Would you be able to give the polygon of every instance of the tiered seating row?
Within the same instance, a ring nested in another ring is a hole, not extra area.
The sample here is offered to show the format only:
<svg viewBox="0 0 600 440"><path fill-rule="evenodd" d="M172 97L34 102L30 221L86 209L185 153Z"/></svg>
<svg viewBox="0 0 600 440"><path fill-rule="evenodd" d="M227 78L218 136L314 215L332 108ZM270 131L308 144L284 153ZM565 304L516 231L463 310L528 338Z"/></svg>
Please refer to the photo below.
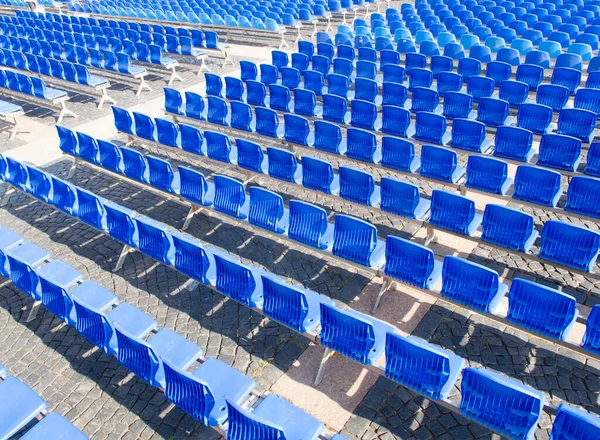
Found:
<svg viewBox="0 0 600 440"><path fill-rule="evenodd" d="M44 29L44 33L49 40L49 35L46 31L59 31L73 34L74 42L89 49L91 45L90 36L95 36L97 49L102 50L114 45L117 49L123 45L111 38L115 38L120 42L126 39L137 41L146 41L146 45L151 43L146 34L151 34L153 44L160 44L165 51L182 55L198 56L205 52L212 54L217 52L224 57L222 68L228 63L234 65L228 54L229 45L220 42L217 33L212 31L169 26L164 26L157 24L138 23L121 20L109 20L47 13L43 14L26 11L16 11L16 17L4 17L5 22L15 24L24 24L23 19L34 19L36 29ZM163 39L154 41L155 34L163 35ZM36 31L36 38L41 39ZM109 39L106 43L103 38ZM12 31L18 33L18 29ZM177 41L173 37L178 37Z"/></svg>
<svg viewBox="0 0 600 440"><path fill-rule="evenodd" d="M15 376L11 375L9 371L0 363L0 439L7 439L18 433L39 416L44 417L19 438L30 440L47 440L49 432L56 438L63 438L71 440L87 440L88 437L57 412L46 413L48 405L40 396L27 385ZM0 233L2 237L0 244L0 255L8 245L18 251L23 247L31 249L35 246L23 240L20 236L8 229L0 226ZM39 248L34 250L44 251ZM0 267L0 273L4 270Z"/></svg>
<svg viewBox="0 0 600 440"><path fill-rule="evenodd" d="M66 91L58 89L47 87L44 81L40 78L10 71L0 69L0 94L17 98L15 99L22 100L54 109L57 104L60 110L57 119L57 123L61 123L66 115L74 117L78 115L67 109L65 102L70 99Z"/></svg>
<svg viewBox="0 0 600 440"><path fill-rule="evenodd" d="M511 200L560 213L567 211L588 220L597 221L600 215L596 207L594 187L600 183L597 179L576 175L572 179L565 204L561 208L557 207L562 194L560 173L519 163L514 181L508 177L508 163L503 160L470 154L466 169L459 166L456 151L431 145L423 145L420 157L416 156L413 142L385 135L379 148L375 134L355 127L347 128L345 141L338 125L324 121L315 121L313 133L307 119L299 115L285 114L283 127L275 111L262 107L255 107L253 112L249 105L238 101L231 101L231 115L224 99L208 95L208 108L205 112L203 97L186 91L186 103L178 91L165 89L165 110L176 119L184 119L188 122L206 121L217 127L258 134L267 138L276 138L310 151L318 150L332 155L342 155L358 162L364 162L408 176L417 174L432 182L442 181L455 187L462 193L476 191L507 200L511 186ZM564 135L548 134L542 137L539 164L563 164L580 156L581 141ZM532 150L533 135L529 131L514 127L500 127L496 136L496 151L506 156L527 158ZM596 177L595 167L599 160L600 143L593 143L589 151L585 172ZM162 122L155 133L166 144L176 144L176 140L168 140L178 132ZM349 199L367 206L380 206L380 196L371 201L370 194L355 194L352 189ZM334 173L332 166L325 163L331 177L318 184L307 184L312 188L330 194ZM427 209L416 216L415 205L411 208L397 213L406 217L421 220ZM238 154L237 162L242 166L260 172L264 168L247 162ZM373 191L377 190L372 175L362 172L369 181ZM460 132L463 120L457 119L452 132ZM149 140L154 133L148 130L143 137ZM285 179L295 183L301 181L290 176ZM543 192L536 183L546 182ZM464 120L464 130L469 128L469 121Z"/></svg>
<svg viewBox="0 0 600 440"><path fill-rule="evenodd" d="M326 211L315 205L293 199L286 207L281 196L274 192L255 186L249 187L249 196L242 182L217 174L210 182L199 172L187 167L174 168L168 161L149 155L145 157L138 152L125 147L120 148L109 142L95 139L80 132L76 134L68 129L58 126L61 150L75 159L74 167L80 160L147 186L191 204L191 210L182 229L186 230L193 215L200 209L223 214L263 231L278 238L284 237L295 243L307 246L309 251L322 253L326 259L350 260L359 266L382 269L386 279L373 310L375 312L381 296L393 281L400 281L472 309L504 322L512 322L553 341L566 341L578 315L575 298L558 291L523 280L514 280L509 297L508 315L501 310L500 302L508 290L507 286L499 282L497 273L479 265L447 255L443 262L435 260L433 250L393 236L388 236L385 244L377 239L377 230L365 221L337 213L333 223L328 223ZM327 232L316 238L303 224L306 216L319 217L321 221L319 228ZM348 230L361 231L370 236L367 241L354 240L351 248L343 244ZM505 208L493 204L489 216L499 216ZM547 319L547 307L559 310L552 319ZM414 259L427 263L414 269ZM451 280L464 279L461 285L452 286ZM578 350L578 346L566 342L565 347ZM588 320L589 331L597 325ZM253 143L237 139L238 145ZM435 286L442 279L441 293ZM184 130L194 130L191 126L181 126ZM207 138L216 134L206 131ZM434 192L434 204L438 193ZM400 187L397 192L401 192L405 189ZM404 205L398 200L396 205Z"/></svg>
<svg viewBox="0 0 600 440"><path fill-rule="evenodd" d="M298 331L306 331L305 323L310 322L314 330L313 337L330 350L335 350L381 373L380 369L372 366L385 350L386 376L504 435L531 438L544 406L544 395L534 389L482 368L465 368L463 359L413 337L399 336L393 327L353 311L339 309L328 300L312 292L287 285L277 278L254 268L247 267L182 233L170 231L168 227L102 199L40 170L7 158L1 162L5 168L2 178L16 189L23 191L96 228L191 277L247 305L256 306L253 300L258 289L264 297L262 312ZM157 325L142 313L132 313L137 316L127 324L139 330L137 336L121 326L117 316L94 308L62 289L60 296L72 298L77 315L98 317L92 333L84 332L85 336L109 353L114 353L115 341L118 347L117 356L125 366L151 384L165 387L168 400L188 395L168 386L177 371L168 360L169 354L177 353L179 359L187 358L175 382L185 388L205 386L193 402L186 398L181 403L186 412L191 405L207 412L208 405L204 406L205 396L210 394L210 385L203 383L201 374L185 374L185 368L201 355L199 348L169 330L163 329L146 341L144 337ZM286 427L264 421L278 418L282 400L270 394L253 412L241 408L240 403L224 397L229 413L228 438L247 440L246 429L252 426L254 432L275 433L286 436ZM567 422L553 425L555 436L574 424L580 429L600 432L600 420L563 403L558 410L557 420L567 416ZM295 408L303 422L293 424L298 438L316 439L322 430L322 424ZM445 399L462 371L461 402L457 408ZM36 273L32 265L22 264L27 274ZM36 293L29 282L24 290L32 296ZM216 275L210 275L209 268L216 260ZM239 285L239 279L254 280L253 284ZM105 334L109 329L117 336L113 340ZM212 409L223 415L222 407L216 405ZM420 374L426 364L429 375ZM308 309L319 306L320 313ZM205 424L205 418L192 414ZM291 307L297 308L299 313L291 312ZM175 344L179 350L167 349ZM289 405L282 411L293 411ZM219 381L224 385L232 383Z"/></svg>

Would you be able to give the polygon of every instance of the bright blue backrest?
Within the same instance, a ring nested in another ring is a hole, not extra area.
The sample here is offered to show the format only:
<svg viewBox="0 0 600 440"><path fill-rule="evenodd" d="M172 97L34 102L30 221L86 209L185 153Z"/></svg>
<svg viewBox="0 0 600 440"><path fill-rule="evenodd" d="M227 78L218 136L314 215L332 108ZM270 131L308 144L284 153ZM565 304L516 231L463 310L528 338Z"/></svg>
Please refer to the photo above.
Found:
<svg viewBox="0 0 600 440"><path fill-rule="evenodd" d="M540 257L552 261L589 272L593 271L600 248L600 234L587 228L554 220L550 220L545 223L542 233L540 249L539 253Z"/></svg>
<svg viewBox="0 0 600 440"><path fill-rule="evenodd" d="M335 215L333 254L354 261L364 265L369 265L371 255L374 250L377 243L377 232L375 227L366 221L346 215L340 214Z"/></svg>
<svg viewBox="0 0 600 440"><path fill-rule="evenodd" d="M308 302L304 293L300 290L280 281L271 276L262 275L263 291L264 300L263 309L265 315L272 318L301 333L305 332L304 321L308 313Z"/></svg>

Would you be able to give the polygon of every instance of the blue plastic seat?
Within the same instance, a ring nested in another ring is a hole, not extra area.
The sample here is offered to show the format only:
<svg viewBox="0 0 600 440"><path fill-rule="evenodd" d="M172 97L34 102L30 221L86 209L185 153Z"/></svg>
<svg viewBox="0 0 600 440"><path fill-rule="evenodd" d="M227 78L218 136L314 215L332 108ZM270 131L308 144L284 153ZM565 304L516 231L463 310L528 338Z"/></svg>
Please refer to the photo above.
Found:
<svg viewBox="0 0 600 440"><path fill-rule="evenodd" d="M339 183L340 189L339 193L341 198L357 203L368 206L375 206L379 204L380 196L379 187L375 187L373 176L367 172L347 167L339 167Z"/></svg>
<svg viewBox="0 0 600 440"><path fill-rule="evenodd" d="M551 125L552 117L552 108L541 104L525 103L520 105L517 115L517 126L529 130L535 134L542 135L550 131L552 127Z"/></svg>
<svg viewBox="0 0 600 440"><path fill-rule="evenodd" d="M536 95L536 103L548 106L552 108L553 112L560 112L567 104L570 94L569 89L561 85L549 84L541 84L538 88Z"/></svg>
<svg viewBox="0 0 600 440"><path fill-rule="evenodd" d="M539 254L541 258L581 270L590 272L594 270L596 259L600 249L600 234L583 227L554 220L550 220L545 223L541 236L542 236Z"/></svg>
<svg viewBox="0 0 600 440"><path fill-rule="evenodd" d="M376 228L366 221L356 218L341 214L335 215L334 235L334 239L332 251L335 255L358 263L373 268L381 268L384 261L384 250L385 246L383 242L378 241Z"/></svg>
<svg viewBox="0 0 600 440"><path fill-rule="evenodd" d="M554 67L551 79L551 83L565 86L569 89L571 94L575 94L576 89L579 87L581 80L581 70L568 67Z"/></svg>
<svg viewBox="0 0 600 440"><path fill-rule="evenodd" d="M311 61L312 69L303 71L303 75L305 75L309 72L319 72L322 76L326 76L329 72L331 67L331 59L325 56L319 55L314 55ZM306 82L306 75L305 80ZM261 78L262 80L262 75Z"/></svg>
<svg viewBox="0 0 600 440"><path fill-rule="evenodd" d="M306 116L314 117L320 115L322 109L316 105L317 101L315 92L308 90L301 89L297 88L298 89L294 89L294 107L293 111L298 114Z"/></svg>
<svg viewBox="0 0 600 440"><path fill-rule="evenodd" d="M406 54L405 61L405 66L406 71L410 74L411 70L414 68L425 68L427 63L427 59L425 55L419 54L414 52L410 52Z"/></svg>
<svg viewBox="0 0 600 440"><path fill-rule="evenodd" d="M556 206L562 194L560 186L561 180L561 175L557 172L541 168L530 166L518 166L514 182L514 192L512 196L514 199L527 201L552 207Z"/></svg>
<svg viewBox="0 0 600 440"><path fill-rule="evenodd" d="M416 87L421 87L428 88L432 85L433 81L433 72L428 69L418 68L414 68L410 70L409 89L411 91Z"/></svg>
<svg viewBox="0 0 600 440"><path fill-rule="evenodd" d="M472 112L473 104L473 98L470 94L453 91L449 91L444 94L443 114L447 119L464 118L469 118L473 116Z"/></svg>
<svg viewBox="0 0 600 440"><path fill-rule="evenodd" d="M242 81L252 80L256 80L258 76L258 69L255 63L249 61L243 60L240 63L241 73L240 77ZM292 55L292 59L294 58Z"/></svg>
<svg viewBox="0 0 600 440"><path fill-rule="evenodd" d="M497 128L494 145L494 156L517 160L525 162L529 162L535 153L532 147L533 139L533 133L530 131L519 127L501 126Z"/></svg>
<svg viewBox="0 0 600 440"><path fill-rule="evenodd" d="M510 437L525 439L532 439L533 435L544 405L544 394L519 382L507 378L499 374L483 368L476 369L468 367L463 370L461 390L460 412L467 417L473 419L497 432Z"/></svg>
<svg viewBox="0 0 600 440"><path fill-rule="evenodd" d="M508 290L507 286L499 281L498 273L486 267L455 256L445 256L442 271L442 286L441 295L445 297L478 310L488 313L494 313L498 308L502 299Z"/></svg>
<svg viewBox="0 0 600 440"><path fill-rule="evenodd" d="M289 57L287 53L279 50L274 50L271 52L272 60L272 65L276 66L279 69L284 66L288 66L289 62Z"/></svg>
<svg viewBox="0 0 600 440"><path fill-rule="evenodd" d="M583 61L581 56L577 54L569 53L562 53L556 58L555 68L569 68L581 71L583 66Z"/></svg>
<svg viewBox="0 0 600 440"><path fill-rule="evenodd" d="M421 153L421 165L420 174L426 177L430 177L436 179L453 183L457 183L459 179L465 174L465 168L458 166L458 160L456 152L446 148L429 145L423 145Z"/></svg>
<svg viewBox="0 0 600 440"><path fill-rule="evenodd" d="M593 178L582 176L573 176L569 185L567 195L567 200L565 206L565 210L595 217L600 217L600 211L597 198L598 198L600 188L598 184L599 180Z"/></svg>
<svg viewBox="0 0 600 440"><path fill-rule="evenodd" d="M228 415L228 439L233 440L245 440L249 432L261 439L268 440L274 440L282 438L315 440L323 430L323 424L295 406L274 394L270 394L259 403L251 412L234 402L229 396L225 397Z"/></svg>
<svg viewBox="0 0 600 440"><path fill-rule="evenodd" d="M385 335L387 331L391 331L392 327L380 321L374 320L364 315L348 309L343 311L334 307L321 304L321 340L323 345L360 363L366 365L375 363L383 353L385 342Z"/></svg>
<svg viewBox="0 0 600 440"><path fill-rule="evenodd" d="M499 205L491 204L487 204L484 213L482 224L482 240L515 250L524 252L528 252L540 234L534 228L534 219L532 215L524 213L520 210L514 209Z"/></svg>
<svg viewBox="0 0 600 440"><path fill-rule="evenodd" d="M491 97L494 91L495 83L494 79L486 77L472 75L467 78L467 93L473 97L473 101L478 102L482 98L486 98Z"/></svg>
<svg viewBox="0 0 600 440"><path fill-rule="evenodd" d="M448 141L446 131L447 124L444 116L434 113L423 111L419 111L416 115L415 131L414 138L421 141L434 143L435 144L443 144Z"/></svg>
<svg viewBox="0 0 600 440"><path fill-rule="evenodd" d="M576 108L568 108L560 111L557 124L557 133L574 137L584 142L591 142L594 137L594 133L597 121L597 112Z"/></svg>
<svg viewBox="0 0 600 440"><path fill-rule="evenodd" d="M462 35L460 39L460 44L463 46L464 50L470 50L473 46L478 45L480 45L480 41L478 36L471 34L467 33L467 34Z"/></svg>
<svg viewBox="0 0 600 440"><path fill-rule="evenodd" d="M508 102L511 108L519 108L519 106L527 101L529 92L529 86L525 83L517 81L512 80L500 81L499 98Z"/></svg>
<svg viewBox="0 0 600 440"><path fill-rule="evenodd" d="M466 172L467 174L466 186L483 191L505 195L512 183L512 179L508 178L508 164L503 161L488 157L471 155L468 160Z"/></svg>
<svg viewBox="0 0 600 440"><path fill-rule="evenodd" d="M586 44L593 50L598 50L599 46L600 46L599 41L599 36L594 34L583 33L577 35L575 39L576 43ZM586 61L591 61L593 54L590 54L590 58ZM585 48L586 53L588 48Z"/></svg>
<svg viewBox="0 0 600 440"><path fill-rule="evenodd" d="M185 92L185 114L186 116L194 119L203 120L205 119L204 111L205 109L205 104L204 100L201 95L191 92Z"/></svg>
<svg viewBox="0 0 600 440"><path fill-rule="evenodd" d="M491 78L495 81L495 86L499 86L502 81L509 80L512 74L511 65L507 63L500 61L493 61L487 63L486 70L486 77Z"/></svg>
<svg viewBox="0 0 600 440"><path fill-rule="evenodd" d="M244 83L240 79L228 76L225 76L225 97L227 100L242 101L244 93Z"/></svg>
<svg viewBox="0 0 600 440"><path fill-rule="evenodd" d="M292 200L289 204L290 219L289 223L288 236L293 239L317 248L324 249L330 248L333 242L333 228L328 224L326 210L308 203L296 200Z"/></svg>
<svg viewBox="0 0 600 440"><path fill-rule="evenodd" d="M27 385L14 376L9 376L0 383L0 437L8 439L17 433L43 411L49 406L44 400Z"/></svg>
<svg viewBox="0 0 600 440"><path fill-rule="evenodd" d="M571 136L556 134L547 134L542 137L539 148L539 155L537 163L538 165L570 171L576 171L580 161L580 157L582 146L581 140Z"/></svg>
<svg viewBox="0 0 600 440"><path fill-rule="evenodd" d="M555 440L562 438L572 438L579 435L584 437L593 438L600 435L600 424L596 416L587 412L563 403L561 403L558 409L552 428L550 439Z"/></svg>
<svg viewBox="0 0 600 440"><path fill-rule="evenodd" d="M216 270L216 277L215 286L218 291L240 303L250 307L262 307L263 300L260 277L264 272L253 267L243 265L238 259L215 253L214 255Z"/></svg>
<svg viewBox="0 0 600 440"><path fill-rule="evenodd" d="M469 58L475 59L483 63L487 63L492 61L491 52L490 48L486 46L482 45L473 45L469 52Z"/></svg>
<svg viewBox="0 0 600 440"><path fill-rule="evenodd" d="M575 95L574 104L574 108L588 110L596 113L600 118L600 90L594 89L583 88L578 90Z"/></svg>
<svg viewBox="0 0 600 440"><path fill-rule="evenodd" d="M509 118L509 103L505 100L487 97L481 97L479 100L479 104L477 114L477 121L483 123L487 126L496 127L507 125L511 118Z"/></svg>
<svg viewBox="0 0 600 440"><path fill-rule="evenodd" d="M576 306L577 302L573 297L562 292L527 280L516 279L512 282L509 294L509 303L507 320L518 324L549 337L563 340L567 338L575 323L576 319L579 314Z"/></svg>
<svg viewBox="0 0 600 440"><path fill-rule="evenodd" d="M431 207L431 214L429 221L431 224L463 234L471 236L479 226L482 220L482 216L476 213L475 202L463 196L457 194L439 190L434 190L432 194Z"/></svg>
<svg viewBox="0 0 600 440"><path fill-rule="evenodd" d="M267 94L267 90L265 84L259 81L248 79L246 82L246 102L251 105L256 106L263 106L264 108Z"/></svg>
<svg viewBox="0 0 600 440"><path fill-rule="evenodd" d="M386 377L435 400L446 399L449 395L461 372L465 365L465 360L453 354L423 340L412 336L407 337L389 332L386 336Z"/></svg>

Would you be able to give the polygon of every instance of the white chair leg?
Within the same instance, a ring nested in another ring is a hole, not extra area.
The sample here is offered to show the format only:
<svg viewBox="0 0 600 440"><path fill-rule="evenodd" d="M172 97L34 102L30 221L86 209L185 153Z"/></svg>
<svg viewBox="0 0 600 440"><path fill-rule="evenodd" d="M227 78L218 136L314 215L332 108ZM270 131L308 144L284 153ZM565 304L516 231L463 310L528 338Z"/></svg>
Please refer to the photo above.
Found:
<svg viewBox="0 0 600 440"><path fill-rule="evenodd" d="M372 310L372 314L375 314L378 308L381 299L383 295L390 286L391 282L388 278L384 278L383 283L378 293L374 306Z"/></svg>
<svg viewBox="0 0 600 440"><path fill-rule="evenodd" d="M71 116L77 119L77 115L73 112L69 110L66 108L65 101L61 101L60 104L60 110L59 115L57 119L57 125L60 124L65 116Z"/></svg>
<svg viewBox="0 0 600 440"><path fill-rule="evenodd" d="M73 176L77 166L78 160L76 157L72 157L72 163L71 167L67 176L67 179L69 179Z"/></svg>
<svg viewBox="0 0 600 440"><path fill-rule="evenodd" d="M333 350L329 348L326 348L320 363L319 369L313 385L315 386L315 387L319 385L323 378L325 365L327 361L332 354Z"/></svg>
<svg viewBox="0 0 600 440"><path fill-rule="evenodd" d="M136 93L136 96L139 96L144 89L149 90L147 91L152 91L151 87L147 84L143 76L140 79L140 84Z"/></svg>
<svg viewBox="0 0 600 440"><path fill-rule="evenodd" d="M26 321L28 323L34 320L36 317L41 304L41 301L35 301L32 305Z"/></svg>
<svg viewBox="0 0 600 440"><path fill-rule="evenodd" d="M18 133L19 131L18 121L16 117L13 117L13 126L11 130L10 129L9 140L10 140L14 139Z"/></svg>
<svg viewBox="0 0 600 440"><path fill-rule="evenodd" d="M117 262L112 272L120 270L122 267L127 254L133 250L129 245L124 245L124 246L119 257Z"/></svg>
<svg viewBox="0 0 600 440"><path fill-rule="evenodd" d="M182 229L182 230L186 230L189 226L194 216L202 211L202 208L196 205L192 205L186 216Z"/></svg>
<svg viewBox="0 0 600 440"><path fill-rule="evenodd" d="M108 95L107 90L106 88L102 89L102 94L98 107L100 110L106 101L110 101L112 104L116 104L118 102Z"/></svg>

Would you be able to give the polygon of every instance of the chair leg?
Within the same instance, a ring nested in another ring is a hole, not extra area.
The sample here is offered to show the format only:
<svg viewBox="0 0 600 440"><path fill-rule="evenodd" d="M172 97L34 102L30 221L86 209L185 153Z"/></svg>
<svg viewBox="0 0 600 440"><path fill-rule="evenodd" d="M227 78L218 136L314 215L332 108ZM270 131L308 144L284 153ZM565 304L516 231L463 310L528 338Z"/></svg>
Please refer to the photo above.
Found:
<svg viewBox="0 0 600 440"><path fill-rule="evenodd" d="M10 129L9 140L10 140L14 139L18 133L19 131L18 121L16 117L13 117L13 126L11 130Z"/></svg>
<svg viewBox="0 0 600 440"><path fill-rule="evenodd" d="M116 104L117 103L116 100L115 100L108 95L107 90L105 87L103 90L102 88L102 94L98 107L98 109L101 109L104 104L107 100L111 102L112 104Z"/></svg>
<svg viewBox="0 0 600 440"><path fill-rule="evenodd" d="M35 301L32 305L26 321L28 323L34 320L36 317L41 304L41 301Z"/></svg>
<svg viewBox="0 0 600 440"><path fill-rule="evenodd" d="M149 90L147 91L152 91L151 87L147 84L144 77L141 77L140 80L140 84L136 93L136 96L139 96L144 89Z"/></svg>
<svg viewBox="0 0 600 440"><path fill-rule="evenodd" d="M67 176L67 180L68 179L72 178L77 167L78 161L79 160L75 157L72 157L72 163L71 167Z"/></svg>
<svg viewBox="0 0 600 440"><path fill-rule="evenodd" d="M192 291L196 289L200 284L198 281L191 279L183 286L187 291Z"/></svg>
<svg viewBox="0 0 600 440"><path fill-rule="evenodd" d="M182 82L183 82L183 80L180 75L176 72L175 67L174 65L172 68L172 73L168 83L169 87L173 82L176 78L177 79Z"/></svg>
<svg viewBox="0 0 600 440"><path fill-rule="evenodd" d="M329 348L326 348L320 363L319 369L313 385L315 387L319 385L323 378L325 365L330 356L333 354L333 350Z"/></svg>
<svg viewBox="0 0 600 440"><path fill-rule="evenodd" d="M200 58L201 62L201 65L197 75L200 76L203 71L211 72L211 71L206 64L206 56L202 56L202 58Z"/></svg>
<svg viewBox="0 0 600 440"><path fill-rule="evenodd" d="M113 270L113 272L120 270L122 267L125 259L128 253L135 249L133 249L133 248L128 245L124 245L124 246L119 257L117 262Z"/></svg>
<svg viewBox="0 0 600 440"><path fill-rule="evenodd" d="M331 17L329 17L331 16L327 17L327 26L325 32L328 32L332 30L331 21Z"/></svg>
<svg viewBox="0 0 600 440"><path fill-rule="evenodd" d="M314 38L316 36L317 30L317 21L315 20L313 24L313 32L310 37L310 38Z"/></svg>
<svg viewBox="0 0 600 440"><path fill-rule="evenodd" d="M61 101L60 104L60 110L59 115L57 119L57 125L60 124L65 116L71 116L77 119L77 115L73 112L69 110L66 108L65 101Z"/></svg>
<svg viewBox="0 0 600 440"><path fill-rule="evenodd" d="M431 225L428 225L427 228L427 236L426 236L424 245L426 246L433 242L435 242L437 239L434 229Z"/></svg>
<svg viewBox="0 0 600 440"><path fill-rule="evenodd" d="M182 229L184 231L188 228L194 216L194 215L199 214L202 210L202 208L196 205L192 205L189 210L184 222Z"/></svg>
<svg viewBox="0 0 600 440"><path fill-rule="evenodd" d="M371 313L374 314L376 313L381 299L383 295L390 286L391 284L390 280L388 278L384 278L382 285L379 291L373 308Z"/></svg>
<svg viewBox="0 0 600 440"><path fill-rule="evenodd" d="M294 42L294 44L297 44L301 38L301 35L300 28L297 28L297 34L296 38Z"/></svg>
<svg viewBox="0 0 600 440"><path fill-rule="evenodd" d="M287 49L288 45L287 42L285 40L285 35L283 32L281 35L281 41L279 46L279 50L280 50L284 47L286 47Z"/></svg>

